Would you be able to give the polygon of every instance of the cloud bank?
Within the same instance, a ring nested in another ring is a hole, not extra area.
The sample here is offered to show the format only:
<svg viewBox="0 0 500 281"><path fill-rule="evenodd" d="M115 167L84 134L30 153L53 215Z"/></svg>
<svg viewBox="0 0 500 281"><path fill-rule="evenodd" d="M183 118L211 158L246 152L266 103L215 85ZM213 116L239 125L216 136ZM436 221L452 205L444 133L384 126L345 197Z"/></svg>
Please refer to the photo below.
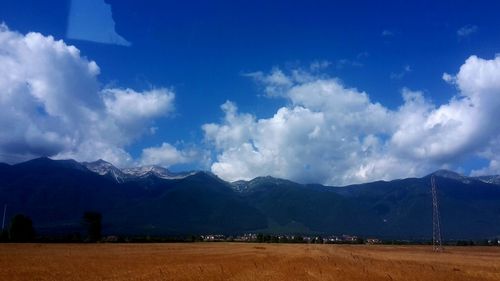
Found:
<svg viewBox="0 0 500 281"><path fill-rule="evenodd" d="M225 118L219 123L210 123L202 126L206 141L212 145L217 152L216 159L211 167L212 171L226 180L250 179L257 176L266 175L287 178L301 182L315 182L338 185L422 175L438 168L454 167L464 158L475 155L488 159L490 163L488 167L472 173L500 173L500 126L498 109L500 105L500 57L488 60L472 56L465 61L456 75L444 74L443 79L457 88L457 94L447 104L437 105L425 98L422 92L402 89L402 105L393 111L370 99L367 93L344 85L338 79L297 70L287 73L277 68L266 74L261 72L250 74L262 86L268 97L284 97L289 105L279 108L271 118L258 118L250 114L239 112L235 103L228 101L221 106Z"/></svg>
<svg viewBox="0 0 500 281"><path fill-rule="evenodd" d="M211 171L227 180L248 179L264 175L271 175L301 182L315 182L338 185L422 175L438 168L456 168L468 157L475 156L488 160L488 166L472 171L473 175L500 172L500 126L498 109L500 105L500 57L486 59L470 56L455 75L444 73L442 79L457 89L457 94L445 104L436 105L419 91L402 89L402 104L394 110L372 100L366 92L346 86L337 78L320 73L321 67L286 71L276 68L268 73L258 72L246 74L260 84L267 97L286 100L270 118L261 118L238 110L236 103L229 101L220 106L225 116L220 122L203 124L202 128L208 151L193 147L182 149L165 142L158 146L145 148L136 160L125 149L145 135L155 133L155 120L170 115L174 110L175 93L169 88L154 88L145 91L123 88L103 88L98 79L100 70L96 62L83 57L78 49L52 37L35 33L21 34L0 25L0 135L0 161L17 162L40 156L51 156L57 158L74 158L81 161L91 161L102 158L119 166L160 164L164 166L209 161L211 151L215 157L211 162Z"/></svg>
<svg viewBox="0 0 500 281"><path fill-rule="evenodd" d="M25 35L10 30L4 23L0 28L0 129L0 161L17 162L40 156L51 156L57 158L73 158L80 160L92 161L101 158L121 166L126 166L136 162L124 148L151 131L155 119L169 115L174 109L175 92L166 88L156 88L146 91L118 88L102 88L98 79L100 69L96 63L82 56L78 49L50 36L44 36L38 33L29 33ZM175 158L161 162L167 165L175 164ZM187 161L185 156L180 162ZM149 150L145 149L146 157Z"/></svg>

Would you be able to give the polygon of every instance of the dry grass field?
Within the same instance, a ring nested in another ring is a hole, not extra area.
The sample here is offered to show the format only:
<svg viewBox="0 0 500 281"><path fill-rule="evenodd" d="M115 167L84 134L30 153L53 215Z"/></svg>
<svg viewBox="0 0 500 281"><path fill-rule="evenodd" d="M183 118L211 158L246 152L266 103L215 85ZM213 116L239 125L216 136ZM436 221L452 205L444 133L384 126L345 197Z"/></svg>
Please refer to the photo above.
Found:
<svg viewBox="0 0 500 281"><path fill-rule="evenodd" d="M32 281L67 280L83 281L98 280L262 280L430 280L500 280L500 248L486 247L459 247L449 248L443 253L436 254L431 252L430 247L410 246L363 246L331 245L277 244L198 243L187 244L0 244L0 280L28 280Z"/></svg>

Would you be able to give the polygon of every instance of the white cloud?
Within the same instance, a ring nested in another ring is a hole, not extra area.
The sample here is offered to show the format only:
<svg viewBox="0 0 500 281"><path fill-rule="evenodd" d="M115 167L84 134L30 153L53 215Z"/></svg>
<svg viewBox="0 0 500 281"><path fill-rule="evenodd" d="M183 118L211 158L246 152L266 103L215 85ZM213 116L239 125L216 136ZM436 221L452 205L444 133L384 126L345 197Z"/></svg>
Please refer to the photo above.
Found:
<svg viewBox="0 0 500 281"><path fill-rule="evenodd" d="M451 99L448 103L433 109L429 103L415 106L420 109L428 108L419 114L415 108L402 109L400 119L403 120L397 131L393 134L391 145L395 147L400 151L404 151L410 155L410 159L431 159L437 163L456 163L462 158L471 155L478 155L494 161L494 153L486 153L486 151L497 150L496 141L500 135L500 129L498 108L500 104L500 58L489 60L482 59L472 55L461 67L459 73L455 76L448 75L445 80L455 83L459 91L458 95Z"/></svg>
<svg viewBox="0 0 500 281"><path fill-rule="evenodd" d="M485 159L488 159L489 161L488 165L471 171L471 175L475 176L486 175L500 175L500 136L495 139L491 140L488 145L484 147L482 151L479 154L479 156Z"/></svg>
<svg viewBox="0 0 500 281"><path fill-rule="evenodd" d="M170 113L174 110L174 104L175 94L171 91L163 88L155 89L142 92L137 92L131 89L118 89L105 89L103 92L103 100L108 114L119 126L127 128L135 133L141 133L147 130L147 127L151 120L157 118L164 116ZM149 129L154 131L157 129L151 128Z"/></svg>
<svg viewBox="0 0 500 281"><path fill-rule="evenodd" d="M266 75L262 72L257 72L245 74L245 75L254 79L261 82L265 87L265 93L269 96L279 96L290 87L293 85L293 81L280 70L276 68L272 70L270 74Z"/></svg>
<svg viewBox="0 0 500 281"><path fill-rule="evenodd" d="M500 108L500 57L488 60L472 56L463 63L457 75L443 74L443 79L457 88L457 94L448 102L439 106L426 99L421 91L402 90L403 102L398 109L389 109L371 100L368 94L355 88L346 87L338 79L302 70L284 71L275 67L270 73L256 72L249 75L262 85L267 96L286 98L286 106L277 109L273 117L263 118L240 112L234 103L228 101L221 107L225 116L221 122L202 125L205 139L214 148L217 159L211 166L213 172L228 180L247 179L268 174L298 181L340 184L422 175L440 167L457 167L462 159L474 155L489 160L489 165L472 173L500 173L500 128L498 108ZM101 158L122 166L134 163L170 165L199 161L207 158L207 153L193 148L179 149L168 143L144 149L139 159L133 159L125 148L143 135L157 130L153 120L169 115L174 109L175 94L171 90L160 88L140 92L130 89L114 88L102 89L98 77L100 70L96 63L82 56L77 48L38 33L20 34L0 25L0 143L0 161L16 162L38 156L70 157L79 160L93 160Z"/></svg>
<svg viewBox="0 0 500 281"><path fill-rule="evenodd" d="M52 156L58 158L74 158L78 160L93 160L102 158L119 165L126 165L134 161L124 148L144 134L150 132L155 119L170 114L174 108L173 104L175 95L172 91L162 88L141 92L130 89L101 89L98 77L100 70L96 63L82 56L78 49L50 36L44 36L38 33L29 33L25 35L9 30L6 25L1 25L0 31L0 129L0 161L17 162L39 156Z"/></svg>
<svg viewBox="0 0 500 281"><path fill-rule="evenodd" d="M466 25L457 30L457 36L459 36L459 38L464 38L469 36L478 31L478 27L475 25Z"/></svg>
<svg viewBox="0 0 500 281"><path fill-rule="evenodd" d="M442 78L445 81L451 84L454 84L455 82L455 80L453 76L447 73L443 73Z"/></svg>
<svg viewBox="0 0 500 281"><path fill-rule="evenodd" d="M159 165L167 167L177 164L190 163L200 161L202 157L200 154L200 151L193 148L191 149L180 150L168 143L164 143L158 147L152 147L143 149L141 156L139 160L139 164L144 165Z"/></svg>
<svg viewBox="0 0 500 281"><path fill-rule="evenodd" d="M213 172L228 180L249 179L256 176L269 174L303 182L331 182L343 181L340 177L346 177L347 182L351 176L345 174L356 159L364 154L370 154L374 146L378 146L374 133L385 134L387 127L391 122L390 112L379 104L371 102L366 94L355 89L346 88L336 79L324 79L309 80L295 73L294 77L287 77L294 86L282 93L292 102L292 106L280 108L273 117L266 119L258 119L251 115L238 113L236 106L229 101L222 106L225 116L223 124L207 124L203 126L206 139L214 144L219 153L217 160L212 166ZM364 144L364 151L357 150Z"/></svg>
<svg viewBox="0 0 500 281"><path fill-rule="evenodd" d="M303 182L317 182L331 184L344 184L411 176L421 176L438 168L458 166L461 160L470 155L477 155L491 160L489 171L498 171L500 159L494 155L500 155L500 128L498 110L500 103L500 58L486 60L471 56L462 66L457 76L443 75L445 80L456 85L459 92L446 104L437 106L425 98L421 92L402 89L403 104L394 111L370 100L367 93L345 86L337 79L296 71L287 74L276 68L268 76L260 72L257 81L263 84L266 93L271 86L273 96L285 97L290 105L279 108L273 117L260 119L249 114L239 113L235 104L227 102L222 106L225 116L223 122L203 125L206 140L214 145L217 152L217 159L212 165L212 171L227 180L248 179L267 174ZM276 83L276 74L287 83Z"/></svg>

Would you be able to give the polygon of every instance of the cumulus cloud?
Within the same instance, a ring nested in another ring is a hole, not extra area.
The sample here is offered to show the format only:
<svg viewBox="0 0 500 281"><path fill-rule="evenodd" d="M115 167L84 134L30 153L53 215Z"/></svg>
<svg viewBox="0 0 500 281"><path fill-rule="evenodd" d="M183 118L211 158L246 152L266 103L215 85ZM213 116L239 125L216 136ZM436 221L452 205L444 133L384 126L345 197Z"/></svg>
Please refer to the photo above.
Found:
<svg viewBox="0 0 500 281"><path fill-rule="evenodd" d="M267 73L259 72L247 74L261 85L265 94L270 97L284 99L286 105L281 107L270 118L262 118L240 111L235 103L228 101L221 106L224 116L223 121L202 125L204 136L217 158L211 165L212 171L227 180L248 179L267 174L303 182L317 182L329 184L343 184L421 175L442 167L457 167L463 159L472 156L481 157L489 161L488 166L475 170L473 174L500 173L500 126L498 109L500 105L500 57L487 60L471 55L456 74L443 74L443 79L457 89L457 94L445 104L436 105L420 91L402 89L402 103L398 108L390 109L372 100L366 92L344 85L339 79L320 73L317 68L286 71L276 68ZM122 166L138 163L168 166L207 159L209 153L192 148L180 149L168 143L144 149L139 159L133 159L125 148L142 136L157 130L154 120L171 114L174 109L175 93L168 88L155 88L145 91L122 88L102 88L98 79L100 69L95 62L82 56L78 49L54 38L36 33L20 34L0 25L0 145L0 161L15 162L38 156L50 156L90 161L101 158Z"/></svg>
<svg viewBox="0 0 500 281"><path fill-rule="evenodd" d="M222 122L206 124L202 127L207 141L213 145L217 152L217 158L211 167L212 171L227 180L248 179L267 174L303 182L317 182L331 184L345 184L411 176L420 176L439 168L458 165L463 158L472 155L479 155L491 160L489 171L498 171L500 144L500 128L497 109L500 104L500 58L489 60L471 56L454 76L447 74L442 77L457 87L459 93L447 103L439 106L426 99L422 92L402 89L403 102L399 108L391 110L371 100L366 92L344 86L338 79L297 71L286 73L279 69L274 69L268 74L260 72L253 77L264 86L264 91L269 95L283 97L288 100L289 105L279 108L271 118L261 118L245 113L239 113L236 105L228 101L221 107L225 116Z"/></svg>
<svg viewBox="0 0 500 281"><path fill-rule="evenodd" d="M175 94L171 91L164 88L149 90L141 92L137 92L131 89L107 89L103 90L103 99L107 114L119 125L128 129L133 132L144 132L152 119L158 118L166 115L170 113L174 110L174 104ZM151 130L155 131L156 129L149 128Z"/></svg>
<svg viewBox="0 0 500 281"><path fill-rule="evenodd" d="M207 140L214 144L219 153L217 160L212 166L212 171L227 180L248 179L261 175L269 174L303 182L337 182L336 178L349 177L346 172L356 159L362 156L355 153L370 154L374 146L379 146L373 134L386 134L391 120L390 112L379 104L371 102L367 94L354 89L344 87L338 80L317 78L298 72L287 77L289 87L281 87L280 95L284 96L292 102L291 106L280 108L273 117L266 119L258 119L252 115L239 113L235 104L227 102L221 107L226 115L222 124L204 124L203 129ZM274 79L261 79L261 83L273 83ZM356 150L363 146L364 150Z"/></svg>
<svg viewBox="0 0 500 281"><path fill-rule="evenodd" d="M167 167L177 164L190 163L202 160L203 158L200 150L194 148L181 150L168 143L164 143L160 146L156 147L151 147L143 149L139 162L142 165L159 165Z"/></svg>
<svg viewBox="0 0 500 281"><path fill-rule="evenodd" d="M409 153L411 159L433 159L438 163L457 163L461 158L471 155L476 155L490 160L491 172L500 172L495 168L496 152L500 151L498 144L500 133L499 115L497 110L500 105L500 57L489 60L479 58L471 55L461 67L457 75L444 77L445 80L455 84L459 93L447 103L435 109L425 111L421 114L413 114L403 111L404 116L410 117L417 122L413 126L401 127L394 133L391 144L399 150ZM415 140L418 135L421 140ZM419 109L426 106L418 106Z"/></svg>
<svg viewBox="0 0 500 281"><path fill-rule="evenodd" d="M127 165L134 161L124 148L145 133L151 132L154 119L167 115L174 110L174 94L170 89L158 88L141 92L130 89L110 88L102 89L98 79L100 69L96 63L82 56L78 49L50 36L44 36L38 33L29 33L25 35L10 30L4 23L0 28L0 129L0 161L17 162L39 156L52 156L58 158L72 158L91 161L98 158L102 158L119 165Z"/></svg>

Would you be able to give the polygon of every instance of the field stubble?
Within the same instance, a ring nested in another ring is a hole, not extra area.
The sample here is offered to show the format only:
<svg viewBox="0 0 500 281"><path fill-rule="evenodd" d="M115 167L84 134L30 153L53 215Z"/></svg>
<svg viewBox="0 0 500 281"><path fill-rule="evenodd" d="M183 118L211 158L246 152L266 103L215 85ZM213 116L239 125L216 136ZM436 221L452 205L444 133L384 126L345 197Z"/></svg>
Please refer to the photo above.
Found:
<svg viewBox="0 0 500 281"><path fill-rule="evenodd" d="M374 246L277 244L198 243L190 244L0 244L0 280L38 280L42 281L63 280L87 281L92 280L257 280L403 280L500 280L500 248L488 247L459 247L447 248L444 253L433 253L430 247L416 246Z"/></svg>

